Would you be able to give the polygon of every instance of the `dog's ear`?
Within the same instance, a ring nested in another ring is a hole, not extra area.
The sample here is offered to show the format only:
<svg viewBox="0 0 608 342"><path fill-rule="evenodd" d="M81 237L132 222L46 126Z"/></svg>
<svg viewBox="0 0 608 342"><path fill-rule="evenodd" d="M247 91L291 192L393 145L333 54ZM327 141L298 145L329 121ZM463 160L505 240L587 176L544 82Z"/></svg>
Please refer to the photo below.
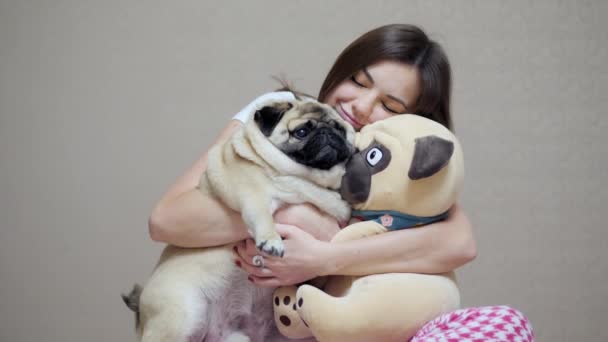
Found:
<svg viewBox="0 0 608 342"><path fill-rule="evenodd" d="M426 178L432 176L446 166L451 158L454 150L454 142L433 135L431 135L415 139L415 151L408 175L410 179L415 180Z"/></svg>
<svg viewBox="0 0 608 342"><path fill-rule="evenodd" d="M277 103L270 106L265 106L255 112L254 119L263 134L267 137L271 135L273 131L276 126L280 121L287 110L291 109L294 106L288 102L283 103Z"/></svg>

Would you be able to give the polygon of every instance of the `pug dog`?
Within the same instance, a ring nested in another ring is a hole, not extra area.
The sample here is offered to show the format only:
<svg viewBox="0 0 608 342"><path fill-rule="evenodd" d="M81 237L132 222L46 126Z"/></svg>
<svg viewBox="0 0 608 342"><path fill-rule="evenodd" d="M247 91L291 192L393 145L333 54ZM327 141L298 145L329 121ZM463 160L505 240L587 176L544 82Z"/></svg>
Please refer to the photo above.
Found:
<svg viewBox="0 0 608 342"><path fill-rule="evenodd" d="M296 102L281 102L263 107L255 113L254 118L229 143L209 152L208 170L201 179L200 188L218 197L233 210L241 212L243 220L254 238L258 249L272 255L282 256L283 248L280 236L275 232L272 214L284 203L296 204L308 202L341 219L348 219L350 211L335 191L341 186L341 178L345 171L344 164L353 152L354 130L330 107L312 100L296 100Z"/></svg>
<svg viewBox="0 0 608 342"><path fill-rule="evenodd" d="M244 222L258 249L272 255L282 256L284 252L282 240L274 228L273 213L284 204L310 203L342 222L350 217L350 207L338 193L345 170L345 164L354 152L354 129L331 107L311 99L297 97L294 101L268 102L256 111L252 118L228 140L209 151L207 171L201 176L199 189L217 198L230 208L241 213ZM267 341L282 339L273 323L272 289L257 287L247 280L247 274L234 264L233 245L205 248L181 248L169 245L165 248L153 273L144 288L136 285L129 295L123 295L123 299L136 316L136 329L139 339L146 342L157 341L208 341Z"/></svg>

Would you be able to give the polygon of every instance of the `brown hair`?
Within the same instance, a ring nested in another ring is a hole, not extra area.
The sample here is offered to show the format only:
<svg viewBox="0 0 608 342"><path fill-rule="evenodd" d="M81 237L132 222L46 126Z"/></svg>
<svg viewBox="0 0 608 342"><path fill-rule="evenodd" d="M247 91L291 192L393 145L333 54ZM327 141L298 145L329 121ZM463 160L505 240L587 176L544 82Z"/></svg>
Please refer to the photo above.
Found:
<svg viewBox="0 0 608 342"><path fill-rule="evenodd" d="M452 123L450 109L451 81L451 69L446 54L438 43L430 39L419 27L405 24L394 24L380 27L366 33L353 42L338 56L321 87L318 97L319 101L324 102L329 94L342 82L363 68L370 65L383 60L394 60L417 67L421 84L421 92L414 109L413 113L426 117L452 129Z"/></svg>

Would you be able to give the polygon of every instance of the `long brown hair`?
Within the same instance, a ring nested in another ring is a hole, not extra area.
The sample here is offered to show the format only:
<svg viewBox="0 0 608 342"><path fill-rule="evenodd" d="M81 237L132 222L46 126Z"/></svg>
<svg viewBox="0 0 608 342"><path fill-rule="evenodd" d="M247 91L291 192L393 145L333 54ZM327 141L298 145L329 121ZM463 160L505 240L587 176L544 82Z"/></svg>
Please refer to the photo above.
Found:
<svg viewBox="0 0 608 342"><path fill-rule="evenodd" d="M318 96L319 101L324 102L330 93L342 82L363 68L383 60L395 60L418 68L421 86L421 93L416 103L414 113L428 118L438 122L452 130L452 123L450 109L451 83L451 69L446 54L438 43L430 39L419 27L405 24L393 24L380 27L366 33L353 42L338 56L323 83Z"/></svg>

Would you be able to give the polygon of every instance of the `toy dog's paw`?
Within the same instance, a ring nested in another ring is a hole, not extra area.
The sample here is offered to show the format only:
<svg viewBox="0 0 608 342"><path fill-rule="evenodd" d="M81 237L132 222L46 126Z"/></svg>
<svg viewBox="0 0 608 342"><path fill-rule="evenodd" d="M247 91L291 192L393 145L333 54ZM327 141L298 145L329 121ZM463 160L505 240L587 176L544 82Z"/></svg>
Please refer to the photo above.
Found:
<svg viewBox="0 0 608 342"><path fill-rule="evenodd" d="M268 239L256 239L256 246L259 250L264 252L270 255L283 257L284 253L284 246L282 241L278 233L275 237Z"/></svg>
<svg viewBox="0 0 608 342"><path fill-rule="evenodd" d="M338 299L313 286L307 285L300 285L295 295L296 305L296 309L300 318L305 322L308 327L314 329L320 325L323 325L327 323L328 316L331 317L333 316L328 313L333 312L337 313L341 311L335 309L340 308L337 304ZM333 317L340 317L340 315L334 315Z"/></svg>
<svg viewBox="0 0 608 342"><path fill-rule="evenodd" d="M297 287L295 286L285 286L276 289L273 295L274 307L274 315L275 323L280 332L286 337L293 339L298 339L312 336L312 335L305 322L300 317L297 311L296 297Z"/></svg>

